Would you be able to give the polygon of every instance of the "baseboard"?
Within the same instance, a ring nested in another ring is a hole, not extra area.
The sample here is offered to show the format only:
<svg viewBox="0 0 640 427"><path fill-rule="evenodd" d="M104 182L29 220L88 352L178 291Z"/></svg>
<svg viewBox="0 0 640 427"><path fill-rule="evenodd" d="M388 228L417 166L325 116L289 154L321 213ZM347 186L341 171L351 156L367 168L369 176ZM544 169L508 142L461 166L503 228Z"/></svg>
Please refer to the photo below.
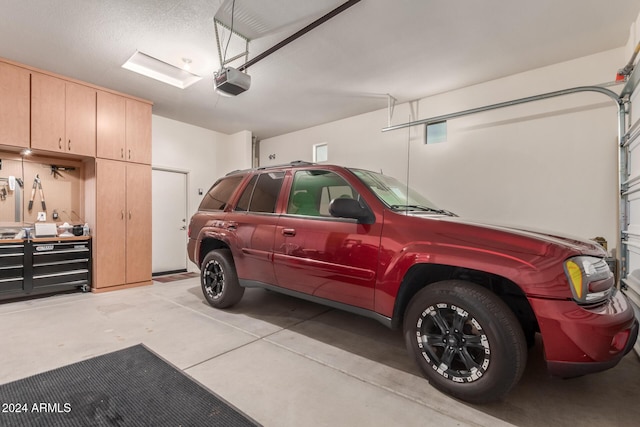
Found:
<svg viewBox="0 0 640 427"><path fill-rule="evenodd" d="M90 292L97 293L101 293L126 289L138 287L151 285L153 283L150 279L149 281L139 282L113 286L100 288L92 288Z"/></svg>

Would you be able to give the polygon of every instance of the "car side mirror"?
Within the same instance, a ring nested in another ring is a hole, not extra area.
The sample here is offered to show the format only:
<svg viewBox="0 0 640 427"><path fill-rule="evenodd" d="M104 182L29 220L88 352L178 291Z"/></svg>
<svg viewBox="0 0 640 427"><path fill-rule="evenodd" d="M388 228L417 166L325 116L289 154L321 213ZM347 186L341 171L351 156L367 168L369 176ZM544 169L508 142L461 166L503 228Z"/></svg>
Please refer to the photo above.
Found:
<svg viewBox="0 0 640 427"><path fill-rule="evenodd" d="M329 212L333 217L346 218L350 218L358 220L358 223L371 224L375 221L375 217L368 207L362 206L359 201L351 198L338 198L331 201L329 208Z"/></svg>

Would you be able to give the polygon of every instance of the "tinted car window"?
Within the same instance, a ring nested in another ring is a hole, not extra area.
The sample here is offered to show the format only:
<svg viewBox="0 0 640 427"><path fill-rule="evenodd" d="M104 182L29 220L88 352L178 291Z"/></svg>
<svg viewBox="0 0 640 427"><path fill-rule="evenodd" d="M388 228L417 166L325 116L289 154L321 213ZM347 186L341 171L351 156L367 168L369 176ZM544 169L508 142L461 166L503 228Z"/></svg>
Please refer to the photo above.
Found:
<svg viewBox="0 0 640 427"><path fill-rule="evenodd" d="M271 213L275 212L276 205L284 177L284 172L270 172L261 174L258 179L252 194L249 209L252 212L256 212Z"/></svg>
<svg viewBox="0 0 640 427"><path fill-rule="evenodd" d="M254 175L248 184L243 191L237 204L235 208L236 211L249 211L249 204L251 199L251 195L253 194L254 187L258 177L257 175Z"/></svg>
<svg viewBox="0 0 640 427"><path fill-rule="evenodd" d="M268 213L274 213L276 206L280 190L282 186L284 178L284 172L270 172L259 175L254 175L251 179L246 187L243 191L235 208L236 211L246 211Z"/></svg>
<svg viewBox="0 0 640 427"><path fill-rule="evenodd" d="M232 195L244 177L236 175L230 177L224 178L216 182L203 198L199 208L201 210L224 210L228 203Z"/></svg>

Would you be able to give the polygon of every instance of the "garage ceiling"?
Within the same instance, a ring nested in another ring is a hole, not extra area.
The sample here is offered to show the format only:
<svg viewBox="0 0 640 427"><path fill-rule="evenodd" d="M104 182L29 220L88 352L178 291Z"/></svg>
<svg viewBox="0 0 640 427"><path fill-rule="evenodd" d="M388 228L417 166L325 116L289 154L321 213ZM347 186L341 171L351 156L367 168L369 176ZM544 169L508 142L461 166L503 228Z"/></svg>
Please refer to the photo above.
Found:
<svg viewBox="0 0 640 427"><path fill-rule="evenodd" d="M436 94L625 45L631 24L640 10L638 0L617 0L613 8L610 0L463 1L417 0L364 0L248 69L253 81L250 90L234 98L221 97L213 91L212 74L219 66L213 20L217 13L220 20L228 20L232 0L0 0L0 56L153 101L155 114L228 134L248 129L261 139L387 107L387 92L402 102ZM251 34L250 59L335 8L346 0L236 0L238 27ZM138 75L120 67L137 49L179 67L184 57L192 60L192 71L205 77L184 91Z"/></svg>

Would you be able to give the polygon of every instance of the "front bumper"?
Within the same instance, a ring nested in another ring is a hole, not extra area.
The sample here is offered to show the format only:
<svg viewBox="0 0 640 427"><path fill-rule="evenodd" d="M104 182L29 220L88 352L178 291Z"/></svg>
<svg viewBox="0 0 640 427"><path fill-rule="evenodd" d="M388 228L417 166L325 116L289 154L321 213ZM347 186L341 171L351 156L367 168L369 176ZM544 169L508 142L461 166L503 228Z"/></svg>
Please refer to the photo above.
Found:
<svg viewBox="0 0 640 427"><path fill-rule="evenodd" d="M633 309L624 295L616 289L607 303L591 308L583 307L570 300L557 300L534 298L528 299L537 318L545 350L545 356L550 374L562 377L572 377L605 370L613 367L632 349L638 334L638 321L635 317Z"/></svg>

